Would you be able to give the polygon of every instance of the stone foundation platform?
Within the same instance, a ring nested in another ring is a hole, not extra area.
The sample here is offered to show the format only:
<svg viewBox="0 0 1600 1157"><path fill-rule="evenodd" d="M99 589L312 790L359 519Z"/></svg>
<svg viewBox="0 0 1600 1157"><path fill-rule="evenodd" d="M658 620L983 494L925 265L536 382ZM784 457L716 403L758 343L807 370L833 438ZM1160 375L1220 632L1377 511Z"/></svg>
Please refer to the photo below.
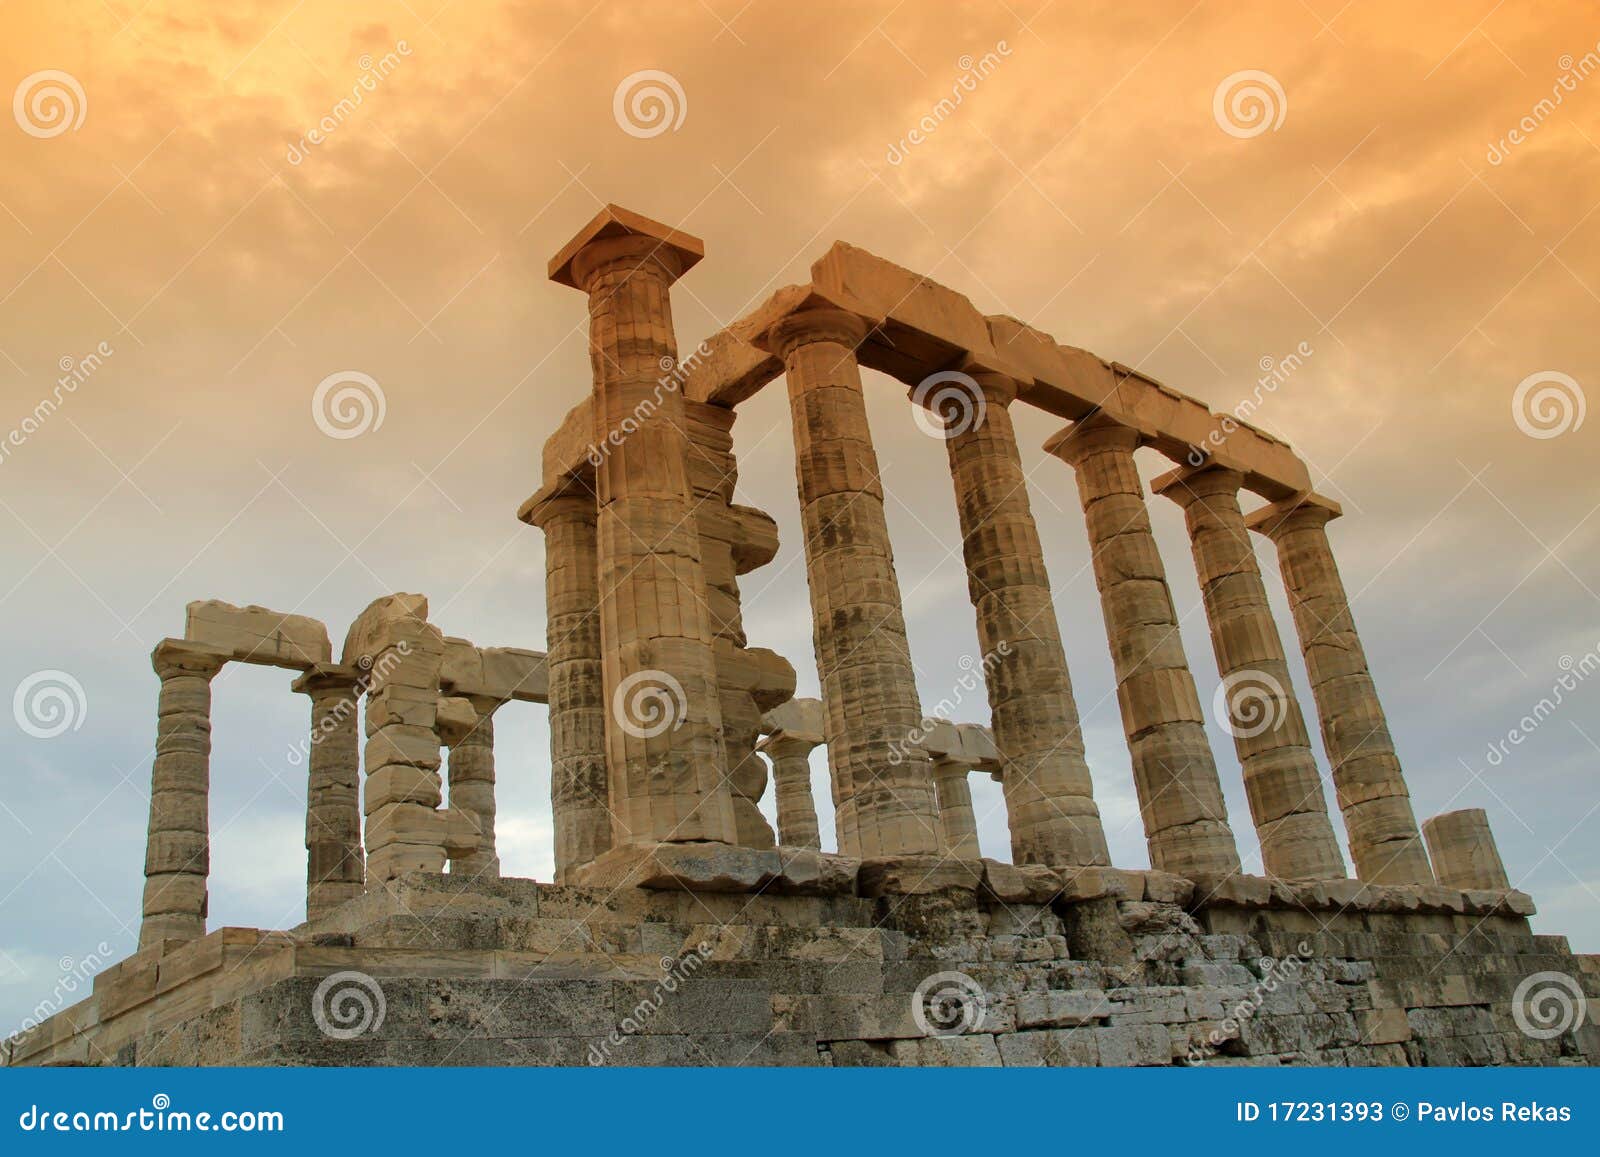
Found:
<svg viewBox="0 0 1600 1157"><path fill-rule="evenodd" d="M1091 869L1071 879L990 861L858 861L788 848L743 863L719 863L702 849L667 847L608 870L648 876L653 886L583 887L420 874L395 879L287 933L225 927L196 941L157 943L97 975L92 996L2 1047L7 1065L1447 1065L1600 1063L1600 957L1573 955L1564 938L1532 934L1524 894L1335 883L1295 885L1242 876L1197 882L1159 873ZM1548 1040L1521 1031L1511 1003L1520 983L1539 973L1562 973L1588 995L1587 1019ZM764 874L756 892L739 872Z"/></svg>

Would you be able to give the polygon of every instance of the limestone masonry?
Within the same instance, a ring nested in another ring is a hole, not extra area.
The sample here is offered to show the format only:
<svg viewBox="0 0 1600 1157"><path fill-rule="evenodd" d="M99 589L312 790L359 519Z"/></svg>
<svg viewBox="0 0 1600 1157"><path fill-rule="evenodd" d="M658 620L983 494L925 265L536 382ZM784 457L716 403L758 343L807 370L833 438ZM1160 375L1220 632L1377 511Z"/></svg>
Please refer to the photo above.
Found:
<svg viewBox="0 0 1600 1157"><path fill-rule="evenodd" d="M550 278L586 296L594 389L545 443L539 487L516 514L545 534L546 650L480 645L444 634L421 595L390 594L356 615L337 654L322 622L259 608L200 601L152 657L159 684L139 950L96 975L92 996L3 1042L6 1064L237 1064L1354 1065L1593 1064L1600 1060L1600 960L1529 930L1532 899L1511 887L1483 810L1458 810L1418 823L1326 530L1340 512L1285 443L1134 372L1003 316L982 316L964 296L842 242L815 263L810 284L788 287L684 357L672 327L671 289L705 254L699 239L609 205L550 261ZM231 661L284 667L308 702L306 923L289 930L207 929L211 679ZM988 728L925 717L916 686L860 367L910 386L917 423L946 443L982 660L964 674L989 696ZM1014 406L1037 406L1069 423L1045 447L1077 481L1152 870L1112 867L1011 416ZM739 578L773 562L780 544L772 517L736 502L732 428L738 404L781 377L790 401L820 700L795 700L795 667L745 636ZM1203 701L1184 649L1134 456L1148 446L1175 462L1150 488L1183 508L1221 682L1213 709L1232 737L1266 877L1241 874L1241 818L1228 815ZM549 705L555 881L502 878L496 850L495 711L512 699ZM1251 532L1275 545L1314 702L1298 703ZM968 777L976 772L1003 785L1012 862L981 858ZM822 853L807 756L825 747L839 853ZM1320 769L1307 716L1313 709L1331 767ZM757 805L772 790L777 832Z"/></svg>

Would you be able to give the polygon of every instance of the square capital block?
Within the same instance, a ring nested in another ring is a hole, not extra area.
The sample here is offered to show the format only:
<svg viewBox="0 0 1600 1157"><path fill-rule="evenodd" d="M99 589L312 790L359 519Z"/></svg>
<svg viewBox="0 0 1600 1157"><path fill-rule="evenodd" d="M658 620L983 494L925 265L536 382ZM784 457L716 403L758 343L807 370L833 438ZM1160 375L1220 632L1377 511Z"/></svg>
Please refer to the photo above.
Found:
<svg viewBox="0 0 1600 1157"><path fill-rule="evenodd" d="M594 243L624 237L635 236L653 239L677 258L680 276L704 257L704 244L700 239L637 213L608 203L548 262L549 280L575 288L582 288L572 268L579 253Z"/></svg>

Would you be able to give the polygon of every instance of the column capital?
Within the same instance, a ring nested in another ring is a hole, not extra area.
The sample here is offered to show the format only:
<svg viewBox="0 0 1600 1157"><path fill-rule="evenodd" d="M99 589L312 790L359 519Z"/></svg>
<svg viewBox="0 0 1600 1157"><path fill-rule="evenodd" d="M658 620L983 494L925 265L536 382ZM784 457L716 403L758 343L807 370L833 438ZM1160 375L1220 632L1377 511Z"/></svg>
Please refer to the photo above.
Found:
<svg viewBox="0 0 1600 1157"><path fill-rule="evenodd" d="M205 645L177 638L167 638L158 643L151 654L152 665L158 676L164 679L179 676L193 676L211 679L234 656L230 653L218 651Z"/></svg>
<svg viewBox="0 0 1600 1157"><path fill-rule="evenodd" d="M559 484L543 488L525 501L518 510L517 516L519 521L545 529L554 523L570 519L596 521L598 514L596 494L569 479Z"/></svg>
<svg viewBox="0 0 1600 1157"><path fill-rule="evenodd" d="M1008 407L1018 396L1022 383L1011 375L983 367L969 359L963 359L956 367L932 371L921 381L925 383L931 378L940 377L943 381L967 379L975 386L985 406ZM937 415L941 399L947 396L943 391L925 390L919 382L908 389L908 395L914 404L922 406Z"/></svg>
<svg viewBox="0 0 1600 1157"><path fill-rule="evenodd" d="M811 751L823 744L822 736L799 734L780 731L769 734L757 744L757 750L774 759L795 757L808 758Z"/></svg>
<svg viewBox="0 0 1600 1157"><path fill-rule="evenodd" d="M1044 445L1045 451L1076 467L1083 459L1095 453L1112 450L1130 453L1143 444L1144 438L1140 431L1110 418L1104 411L1096 411L1054 435Z"/></svg>
<svg viewBox="0 0 1600 1157"><path fill-rule="evenodd" d="M882 320L866 306L848 294L834 291L824 292L811 285L783 287L738 324L739 335L756 347L785 359L794 348L828 341L854 350Z"/></svg>
<svg viewBox="0 0 1600 1157"><path fill-rule="evenodd" d="M349 694L354 692L366 673L359 668L337 664L323 664L319 663L303 672L291 682L291 690L314 697L329 693Z"/></svg>
<svg viewBox="0 0 1600 1157"><path fill-rule="evenodd" d="M637 213L608 203L548 263L549 280L588 292L599 274L614 267L648 268L671 284L704 256L704 244L700 239Z"/></svg>
<svg viewBox="0 0 1600 1157"><path fill-rule="evenodd" d="M1276 541L1281 534L1297 530L1323 527L1328 522L1342 515L1342 508L1338 502L1310 491L1305 491L1269 504L1246 516L1246 527Z"/></svg>
<svg viewBox="0 0 1600 1157"><path fill-rule="evenodd" d="M1185 508L1193 502L1204 497L1226 494L1236 494L1242 487L1245 478L1242 472L1213 462L1207 462L1197 466L1183 466L1155 478L1150 485L1151 492L1168 498Z"/></svg>

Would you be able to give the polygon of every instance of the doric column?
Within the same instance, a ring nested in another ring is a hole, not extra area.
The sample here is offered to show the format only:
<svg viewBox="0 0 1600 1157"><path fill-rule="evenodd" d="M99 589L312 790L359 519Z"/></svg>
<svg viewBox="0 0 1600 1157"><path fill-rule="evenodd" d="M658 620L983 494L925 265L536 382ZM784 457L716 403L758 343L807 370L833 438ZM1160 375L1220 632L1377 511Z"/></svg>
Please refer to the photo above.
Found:
<svg viewBox="0 0 1600 1157"><path fill-rule="evenodd" d="M359 734L361 679L355 670L333 665L318 665L297 678L291 686L311 699L311 728L308 753L308 789L305 838L307 858L306 919L313 920L364 891L364 861L361 840Z"/></svg>
<svg viewBox="0 0 1600 1157"><path fill-rule="evenodd" d="M1508 890L1511 886L1484 809L1463 809L1432 817L1422 822L1422 829L1439 884L1465 890Z"/></svg>
<svg viewBox="0 0 1600 1157"><path fill-rule="evenodd" d="M933 768L945 848L951 856L966 859L976 859L980 856L975 817L968 778L970 769L958 761L935 760Z"/></svg>
<svg viewBox="0 0 1600 1157"><path fill-rule="evenodd" d="M1292 880L1322 880L1346 877L1345 867L1327 809L1320 775L1255 554L1239 503L1242 473L1211 464L1198 469L1181 469L1158 478L1151 489L1170 498L1183 508L1221 680L1215 714L1233 736L1267 875Z"/></svg>
<svg viewBox="0 0 1600 1157"><path fill-rule="evenodd" d="M1358 877L1374 884L1417 884L1434 882L1401 769L1324 527L1341 512L1337 504L1314 495L1300 495L1253 512L1246 524L1274 540L1321 722L1321 730Z"/></svg>
<svg viewBox="0 0 1600 1157"><path fill-rule="evenodd" d="M609 206L551 262L551 278L589 294L595 446L606 446L596 465L598 578L603 682L608 715L606 732L614 845L677 841L736 842L736 828L723 741L715 656L687 467L683 395L659 379L677 363L669 297L670 285L704 253L698 240L632 213Z"/></svg>
<svg viewBox="0 0 1600 1157"><path fill-rule="evenodd" d="M772 762L778 818L778 841L781 846L820 849L819 828L812 791L809 753L819 744L813 739L791 736L780 732L764 739L759 748Z"/></svg>
<svg viewBox="0 0 1600 1157"><path fill-rule="evenodd" d="M545 533L549 723L551 748L551 788L554 834L556 883L566 883L573 870L586 864L611 847L612 831L606 756L606 703L601 655L596 526L597 508L593 493L578 489L536 498L529 517Z"/></svg>
<svg viewBox="0 0 1600 1157"><path fill-rule="evenodd" d="M193 940L204 936L208 905L209 825L210 681L228 657L182 640L166 639L155 648L151 661L161 681L151 788L139 948L143 949L167 940Z"/></svg>
<svg viewBox="0 0 1600 1157"><path fill-rule="evenodd" d="M1074 867L1109 864L1108 850L1085 756L1081 730L1037 527L1033 518L1009 405L1016 395L1016 382L992 372L971 375L982 394L947 417L946 442L959 513L970 598L975 608L994 740L1000 754L1014 862ZM939 782L939 805L949 827L943 778ZM969 845L976 856L975 831Z"/></svg>
<svg viewBox="0 0 1600 1157"><path fill-rule="evenodd" d="M1098 414L1077 423L1048 441L1045 449L1073 465L1088 528L1093 560L1118 685L1117 692L1152 863L1154 868L1182 875L1215 875L1239 871L1240 864L1194 681L1186 661L1174 609L1134 460L1141 435Z"/></svg>
<svg viewBox="0 0 1600 1157"><path fill-rule="evenodd" d="M871 439L855 348L868 331L862 318L837 308L802 308L777 321L763 337L784 361L793 425L805 552L840 853L855 858L938 854L941 840L928 756L913 744L921 714L886 520L878 463Z"/></svg>
<svg viewBox="0 0 1600 1157"><path fill-rule="evenodd" d="M495 840L496 799L493 713L504 701L481 695L466 696L476 717L469 726L446 733L444 737L448 752L446 767L450 811L466 815L478 830L478 843L470 850L451 857L450 874L491 880L500 878L500 867Z"/></svg>

